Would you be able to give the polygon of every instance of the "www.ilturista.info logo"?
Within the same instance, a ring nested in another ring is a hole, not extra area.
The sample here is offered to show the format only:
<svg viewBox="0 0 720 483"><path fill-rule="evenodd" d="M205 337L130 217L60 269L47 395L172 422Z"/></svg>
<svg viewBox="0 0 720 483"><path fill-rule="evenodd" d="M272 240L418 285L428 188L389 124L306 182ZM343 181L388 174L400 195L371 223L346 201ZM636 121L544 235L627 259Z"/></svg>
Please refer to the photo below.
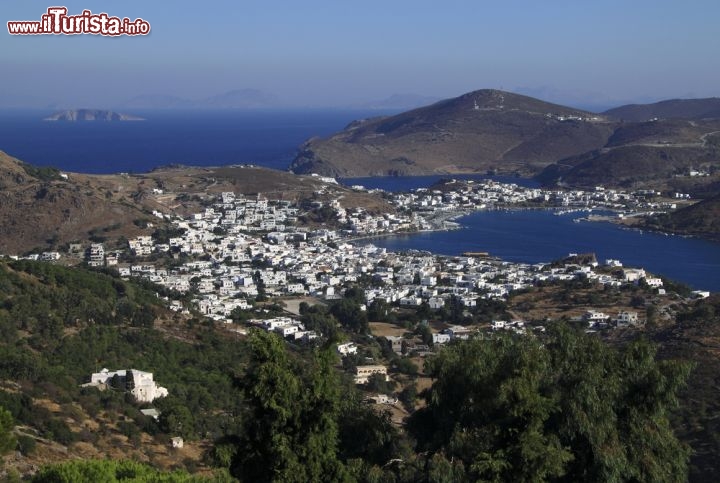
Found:
<svg viewBox="0 0 720 483"><path fill-rule="evenodd" d="M40 21L7 21L8 31L11 35L65 35L88 34L110 36L133 35L147 35L150 31L150 24L141 18L132 21L127 18L112 17L105 13L94 14L89 10L85 10L79 15L67 15L67 7L50 7L42 16Z"/></svg>

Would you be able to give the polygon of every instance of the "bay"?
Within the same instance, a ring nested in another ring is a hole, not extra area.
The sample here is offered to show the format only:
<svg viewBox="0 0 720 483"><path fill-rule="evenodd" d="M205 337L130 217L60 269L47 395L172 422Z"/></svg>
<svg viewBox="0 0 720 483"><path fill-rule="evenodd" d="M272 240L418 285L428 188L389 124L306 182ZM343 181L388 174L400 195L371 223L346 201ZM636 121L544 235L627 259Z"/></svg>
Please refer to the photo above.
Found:
<svg viewBox="0 0 720 483"><path fill-rule="evenodd" d="M576 213L557 215L553 210L529 210L507 211L477 211L456 221L463 227L457 230L430 232L373 239L372 244L395 251L413 249L448 255L459 255L466 251L487 252L491 255L511 262L532 263L549 262L566 256L570 253L595 253L601 263L608 259L619 259L626 266L643 268L650 272L683 282L698 290L720 291L720 243L697 239L622 228L609 222L573 222L583 215Z"/></svg>
<svg viewBox="0 0 720 483"><path fill-rule="evenodd" d="M44 110L0 111L0 149L24 161L40 166L54 166L66 171L91 173L146 172L155 167L170 164L209 166L236 164L252 164L286 171L300 144L311 137L328 135L341 129L352 120L379 114L377 111L339 110L247 111L162 110L128 112L147 118L142 122L98 123L66 123L41 121L52 112ZM601 261L607 258L618 258L628 266L636 266L687 283L697 289L720 291L720 244L702 240L621 229L614 224L594 222L573 223L576 214L557 216L548 211L490 211L474 213L459 220L464 228L456 231L427 233L374 240L375 244L394 250L419 249L442 254L456 255L466 251L488 251L492 255L509 261L533 263L546 262L565 256L571 252L595 252ZM469 179L489 179L536 188L537 182L517 177L474 175L357 178L341 180L346 185L358 185L395 192L427 187L444 178Z"/></svg>

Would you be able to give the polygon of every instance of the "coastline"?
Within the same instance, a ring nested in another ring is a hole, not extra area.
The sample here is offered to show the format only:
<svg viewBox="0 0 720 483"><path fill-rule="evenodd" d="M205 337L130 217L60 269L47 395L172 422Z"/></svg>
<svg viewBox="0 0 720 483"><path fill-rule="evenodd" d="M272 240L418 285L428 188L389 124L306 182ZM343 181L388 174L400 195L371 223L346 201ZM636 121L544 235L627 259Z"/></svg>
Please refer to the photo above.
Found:
<svg viewBox="0 0 720 483"><path fill-rule="evenodd" d="M362 242L364 240L368 240L408 235L415 235L420 234L455 230L459 230L463 228L462 224L452 221L465 216L482 210L454 210L452 211L446 211L435 214L425 219L432 227L428 229L421 229L409 231L402 231L390 233L383 233L347 238L342 241L352 243Z"/></svg>
<svg viewBox="0 0 720 483"><path fill-rule="evenodd" d="M665 230L659 227L650 226L638 217L641 216L647 216L647 214L640 214L636 216L623 218L604 215L590 215L585 218L580 218L581 221L598 222L607 222L626 230L645 231L652 233L661 234L667 236L674 236L691 239L696 239L711 242L720 242L720 235L712 233L686 233L669 230Z"/></svg>

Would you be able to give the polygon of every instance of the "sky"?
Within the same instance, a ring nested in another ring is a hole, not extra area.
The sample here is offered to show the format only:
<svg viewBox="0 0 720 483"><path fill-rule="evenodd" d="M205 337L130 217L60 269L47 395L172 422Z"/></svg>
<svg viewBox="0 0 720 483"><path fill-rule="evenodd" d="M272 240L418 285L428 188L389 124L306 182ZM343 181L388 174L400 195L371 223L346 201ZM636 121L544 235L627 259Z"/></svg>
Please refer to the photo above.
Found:
<svg viewBox="0 0 720 483"><path fill-rule="evenodd" d="M32 0L2 0L0 7L0 107L92 106L103 107L119 105L136 96L160 94L199 99L236 89L257 88L275 96L284 106L340 107L379 100L397 93L447 98L482 88L505 89L579 107L610 106L630 102L648 102L667 98L720 96L720 36L717 32L720 4L717 0L517 0L487 1L365 0L361 2L314 0L225 0L190 2L68 0L55 2ZM39 20L49 6L66 5L70 14L80 14L84 9L130 19L142 18L151 24L151 34L137 37L68 36L62 35L10 36L5 23L16 20Z"/></svg>

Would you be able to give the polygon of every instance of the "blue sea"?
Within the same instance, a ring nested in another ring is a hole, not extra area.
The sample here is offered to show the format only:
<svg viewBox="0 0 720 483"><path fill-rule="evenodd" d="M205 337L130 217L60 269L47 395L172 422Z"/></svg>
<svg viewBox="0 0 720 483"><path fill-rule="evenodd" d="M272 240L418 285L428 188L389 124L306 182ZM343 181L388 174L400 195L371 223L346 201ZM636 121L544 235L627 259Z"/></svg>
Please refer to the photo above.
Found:
<svg viewBox="0 0 720 483"><path fill-rule="evenodd" d="M379 111L343 110L144 110L118 111L143 117L146 121L130 122L56 122L42 121L53 111L37 110L0 110L0 149L10 155L38 166L54 166L66 171L99 174L124 172L137 173L147 172L158 166L177 164L196 166L212 166L236 164L254 164L286 171L302 142L314 136L326 136L344 128L350 121L388 113Z"/></svg>
<svg viewBox="0 0 720 483"><path fill-rule="evenodd" d="M625 266L644 268L652 273L681 281L699 290L720 291L720 243L698 239L623 228L608 222L573 221L587 214L575 213L557 215L554 210L530 210L510 211L498 210L477 212L457 220L463 227L457 230L380 238L371 241L377 246L397 251L411 249L425 250L440 254L457 255L467 251L486 252L507 261L526 263L548 262L562 258L571 253L585 253L594 252L601 263L608 259L620 259Z"/></svg>
<svg viewBox="0 0 720 483"><path fill-rule="evenodd" d="M42 121L51 111L0 111L0 150L27 162L40 166L54 166L66 171L91 173L146 172L156 167L171 164L206 166L237 164L253 164L286 171L300 145L310 137L330 135L356 119L380 115L379 111L327 110L260 111L206 111L200 110L132 111L127 113L145 117L147 121L112 123L67 123ZM518 262L546 262L565 256L571 252L595 252L600 260L616 257L629 266L635 266L682 281L698 289L720 291L720 243L623 229L608 223L591 222L573 223L578 214L557 216L547 211L492 211L475 213L459 220L465 228L455 231L429 233L373 240L375 244L396 250L413 248L444 254L459 254L465 251L488 251L491 255ZM346 184L400 191L429 186L446 176L362 178L342 180ZM496 180L537 187L535 181L510 177L491 177ZM453 175L454 178L485 179L483 175Z"/></svg>

